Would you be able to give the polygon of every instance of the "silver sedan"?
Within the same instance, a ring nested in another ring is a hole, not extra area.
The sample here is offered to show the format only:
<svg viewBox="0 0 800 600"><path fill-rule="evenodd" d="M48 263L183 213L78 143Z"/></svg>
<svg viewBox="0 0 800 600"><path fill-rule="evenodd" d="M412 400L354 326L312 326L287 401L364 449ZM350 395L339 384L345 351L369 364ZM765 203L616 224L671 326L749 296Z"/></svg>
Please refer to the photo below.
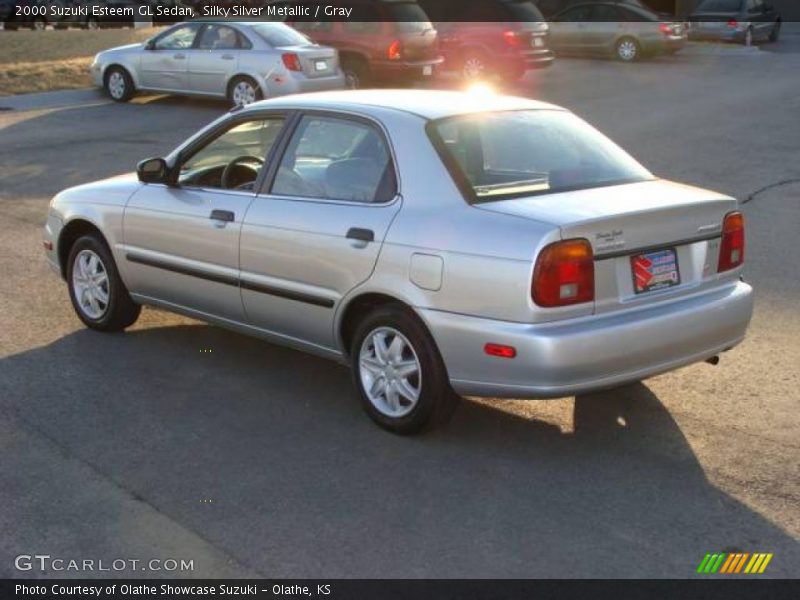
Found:
<svg viewBox="0 0 800 600"><path fill-rule="evenodd" d="M134 44L111 49L97 54L90 69L95 85L104 88L114 101L126 102L138 91L205 95L227 98L232 105L240 106L265 98L303 92L344 89L345 80L339 66L338 54L335 49L315 44L304 35L281 23L193 21L176 25L142 44Z"/></svg>
<svg viewBox="0 0 800 600"><path fill-rule="evenodd" d="M699 361L711 360L742 341L752 313L751 287L741 280L745 249L744 220L734 197L656 178L619 147L572 113L548 104L513 97L438 91L355 91L300 95L263 101L221 117L165 157L142 160L136 173L69 189L53 198L44 231L45 252L52 268L65 279L75 313L90 329L119 331L135 323L142 305L156 306L349 364L362 405L378 424L396 432L413 433L446 420L460 395L524 398L560 397L621 385Z"/></svg>

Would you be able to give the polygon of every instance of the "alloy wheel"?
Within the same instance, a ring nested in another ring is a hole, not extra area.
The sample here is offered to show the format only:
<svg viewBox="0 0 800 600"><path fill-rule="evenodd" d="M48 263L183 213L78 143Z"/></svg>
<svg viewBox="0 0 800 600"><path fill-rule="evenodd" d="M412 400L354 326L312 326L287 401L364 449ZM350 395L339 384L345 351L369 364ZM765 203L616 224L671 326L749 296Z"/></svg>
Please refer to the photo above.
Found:
<svg viewBox="0 0 800 600"><path fill-rule="evenodd" d="M113 99L118 100L124 96L126 89L126 83L123 75L118 71L114 71L109 75L108 84L108 90Z"/></svg>
<svg viewBox="0 0 800 600"><path fill-rule="evenodd" d="M624 40L619 43L617 50L618 55L622 60L627 61L631 61L636 58L638 53L638 49L636 43L632 40Z"/></svg>
<svg viewBox="0 0 800 600"><path fill-rule="evenodd" d="M477 79L483 76L486 70L486 64L481 58L474 56L467 58L464 62L462 69L463 76L467 79Z"/></svg>
<svg viewBox="0 0 800 600"><path fill-rule="evenodd" d="M359 355L359 368L360 382L365 394L374 408L387 417L398 418L409 414L418 404L422 387L422 378L421 365L416 352L406 337L394 328L383 326L372 331L364 338Z"/></svg>
<svg viewBox="0 0 800 600"><path fill-rule="evenodd" d="M232 95L233 102L235 106L243 106L255 102L256 98L256 89L249 81L239 81L234 87Z"/></svg>
<svg viewBox="0 0 800 600"><path fill-rule="evenodd" d="M75 298L80 309L86 317L95 320L101 319L108 309L110 293L108 276L105 266L100 258L94 251L86 249L78 253L73 264L72 277L72 285Z"/></svg>

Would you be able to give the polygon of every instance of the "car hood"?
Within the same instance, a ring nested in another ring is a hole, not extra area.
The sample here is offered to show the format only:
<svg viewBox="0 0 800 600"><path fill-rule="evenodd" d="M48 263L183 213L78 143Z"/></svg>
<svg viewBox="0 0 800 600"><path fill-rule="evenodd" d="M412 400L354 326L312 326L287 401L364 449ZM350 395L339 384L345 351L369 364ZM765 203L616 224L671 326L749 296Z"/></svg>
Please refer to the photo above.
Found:
<svg viewBox="0 0 800 600"><path fill-rule="evenodd" d="M143 43L135 43L116 47L101 51L96 55L99 57L126 53L137 52L143 49Z"/></svg>
<svg viewBox="0 0 800 600"><path fill-rule="evenodd" d="M142 185L138 180L136 173L127 173L106 179L69 188L59 193L54 199L54 204L91 203L118 205L124 205L135 191Z"/></svg>

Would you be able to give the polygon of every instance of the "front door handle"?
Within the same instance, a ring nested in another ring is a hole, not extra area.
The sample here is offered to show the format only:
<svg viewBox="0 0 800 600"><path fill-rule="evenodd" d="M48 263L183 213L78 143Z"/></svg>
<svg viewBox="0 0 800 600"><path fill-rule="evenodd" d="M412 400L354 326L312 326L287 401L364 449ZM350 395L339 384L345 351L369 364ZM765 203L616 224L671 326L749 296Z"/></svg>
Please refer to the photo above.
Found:
<svg viewBox="0 0 800 600"><path fill-rule="evenodd" d="M186 58L185 54L179 53L173 56L174 59L182 60Z"/></svg>
<svg viewBox="0 0 800 600"><path fill-rule="evenodd" d="M235 214L231 211L214 209L211 213L209 218L213 220L224 222L233 222L235 219Z"/></svg>
<svg viewBox="0 0 800 600"><path fill-rule="evenodd" d="M374 241L374 233L371 229L357 228L350 228L345 236L349 239L355 240L367 243Z"/></svg>
<svg viewBox="0 0 800 600"><path fill-rule="evenodd" d="M224 60L234 60L235 56L229 54L225 54L220 57Z"/></svg>

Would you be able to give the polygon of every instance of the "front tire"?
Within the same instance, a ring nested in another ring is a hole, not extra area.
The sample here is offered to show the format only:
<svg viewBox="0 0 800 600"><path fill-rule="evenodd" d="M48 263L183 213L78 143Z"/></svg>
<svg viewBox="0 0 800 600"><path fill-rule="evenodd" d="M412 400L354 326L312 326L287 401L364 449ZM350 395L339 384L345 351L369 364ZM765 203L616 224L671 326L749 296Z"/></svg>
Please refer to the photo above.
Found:
<svg viewBox="0 0 800 600"><path fill-rule="evenodd" d="M638 42L634 39L630 37L623 37L615 44L615 55L617 59L623 62L636 62L641 56L641 48Z"/></svg>
<svg viewBox="0 0 800 600"><path fill-rule="evenodd" d="M107 72L105 76L105 87L106 91L113 101L122 103L129 101L133 96L135 92L135 87L132 79L129 73L123 67L111 67Z"/></svg>
<svg viewBox="0 0 800 600"><path fill-rule="evenodd" d="M104 332L121 331L133 324L139 317L141 307L133 302L119 275L118 269L106 244L98 234L90 234L80 238L75 242L70 250L67 263L67 280L71 302L77 315L84 324L90 328Z"/></svg>
<svg viewBox="0 0 800 600"><path fill-rule="evenodd" d="M350 352L353 380L365 411L381 427L397 434L414 434L443 424L451 417L459 399L450 387L446 369L434 341L425 327L416 317L400 307L388 306L376 310L365 317L356 330Z"/></svg>
<svg viewBox="0 0 800 600"><path fill-rule="evenodd" d="M229 85L228 90L228 100L233 107L244 106L263 99L264 95L260 87L252 78L244 76L240 76L234 78Z"/></svg>

